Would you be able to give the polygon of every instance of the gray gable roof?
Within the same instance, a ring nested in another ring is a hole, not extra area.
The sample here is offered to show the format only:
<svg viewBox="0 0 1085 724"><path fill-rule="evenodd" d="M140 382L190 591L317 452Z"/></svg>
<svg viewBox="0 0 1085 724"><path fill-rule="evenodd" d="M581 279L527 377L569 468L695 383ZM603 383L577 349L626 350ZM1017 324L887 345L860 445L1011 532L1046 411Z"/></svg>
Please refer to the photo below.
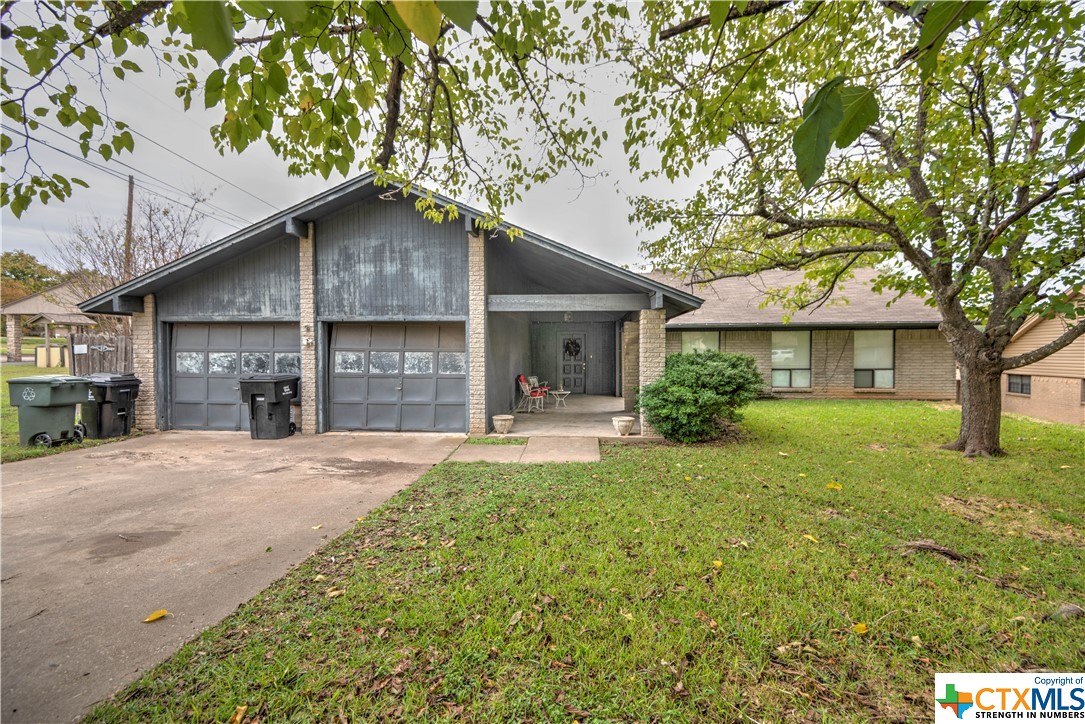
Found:
<svg viewBox="0 0 1085 724"><path fill-rule="evenodd" d="M88 300L78 306L85 312L124 313L131 309L120 298L138 298L158 291L176 282L214 267L223 260L260 247L283 236L304 234L306 223L325 217L358 202L373 198L390 190L374 185L375 173L366 173L265 219L235 233ZM646 292L663 294L669 317L697 308L702 300L694 294L674 288L662 282L622 268L527 230L515 242L526 242L549 253L634 285ZM484 212L439 194L432 195L439 204L456 204L464 221L466 230L475 229L477 221L487 216ZM504 232L513 225L505 224L498 230L486 233L508 237ZM424 198L426 191L415 188L409 193Z"/></svg>
<svg viewBox="0 0 1085 724"><path fill-rule="evenodd" d="M705 300L700 308L670 320L667 325L669 330L723 327L738 328L853 327L891 327L936 328L941 320L939 312L915 295L907 294L895 301L892 291L882 294L872 291L870 284L879 272L871 269L857 269L853 279L842 282L827 302L818 308L793 312L787 326L783 321L786 313L779 304L773 303L762 307L767 298L766 291L795 285L802 281L804 273L774 270L750 276L724 278L702 285L658 272L650 274L653 279L692 291Z"/></svg>

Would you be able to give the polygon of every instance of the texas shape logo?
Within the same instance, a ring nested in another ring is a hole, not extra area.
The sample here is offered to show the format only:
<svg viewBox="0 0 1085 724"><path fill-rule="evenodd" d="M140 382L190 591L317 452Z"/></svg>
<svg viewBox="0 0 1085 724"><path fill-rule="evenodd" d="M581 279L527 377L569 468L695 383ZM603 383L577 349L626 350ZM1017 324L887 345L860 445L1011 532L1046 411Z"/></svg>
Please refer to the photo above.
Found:
<svg viewBox="0 0 1085 724"><path fill-rule="evenodd" d="M974 705L974 700L971 692L957 691L955 684L946 684L945 697L936 700L941 707L952 710L954 714L958 719L962 719L965 711Z"/></svg>

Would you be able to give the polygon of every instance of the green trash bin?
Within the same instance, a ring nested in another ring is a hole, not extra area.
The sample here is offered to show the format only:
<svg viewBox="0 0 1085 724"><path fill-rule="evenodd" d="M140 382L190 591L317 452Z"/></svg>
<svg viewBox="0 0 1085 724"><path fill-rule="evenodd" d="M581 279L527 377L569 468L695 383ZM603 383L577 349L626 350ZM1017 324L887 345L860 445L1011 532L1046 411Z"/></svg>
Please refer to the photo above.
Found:
<svg viewBox="0 0 1085 724"><path fill-rule="evenodd" d="M49 446L55 443L69 441L80 442L84 439L86 431L82 425L76 423L76 405L88 401L89 383L85 377L61 376L31 376L8 380L11 405L18 408L20 441L22 445L38 445Z"/></svg>

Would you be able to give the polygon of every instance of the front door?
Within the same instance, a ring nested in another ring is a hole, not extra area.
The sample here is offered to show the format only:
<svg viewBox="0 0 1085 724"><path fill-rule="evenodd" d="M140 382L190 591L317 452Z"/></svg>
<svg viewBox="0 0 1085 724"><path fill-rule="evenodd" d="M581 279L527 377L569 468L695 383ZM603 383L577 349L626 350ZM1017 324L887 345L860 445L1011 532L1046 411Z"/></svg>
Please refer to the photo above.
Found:
<svg viewBox="0 0 1085 724"><path fill-rule="evenodd" d="M573 393L585 393L586 365L586 347L584 334L568 334L562 335L560 348L561 360L562 386L567 390Z"/></svg>

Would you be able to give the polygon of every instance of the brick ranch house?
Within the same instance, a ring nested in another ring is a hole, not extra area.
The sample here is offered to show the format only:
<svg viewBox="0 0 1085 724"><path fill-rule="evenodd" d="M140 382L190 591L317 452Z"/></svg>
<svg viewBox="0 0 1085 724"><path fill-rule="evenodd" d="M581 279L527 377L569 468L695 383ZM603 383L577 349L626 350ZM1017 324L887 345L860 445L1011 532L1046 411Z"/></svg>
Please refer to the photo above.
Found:
<svg viewBox="0 0 1085 724"><path fill-rule="evenodd" d="M1080 337L1072 343L1038 362L1012 370L1001 375L1003 411L1054 421L1081 425L1085 423L1085 337ZM1062 317L1047 319L1032 317L1026 321L1015 335L1005 352L1005 356L1014 356L1037 348L1057 338L1067 330L1068 322ZM1085 298L1079 293L1070 297L1079 305L1085 304Z"/></svg>
<svg viewBox="0 0 1085 724"><path fill-rule="evenodd" d="M620 396L632 407L631 390L659 377L665 360L665 321L699 307L700 298L528 232L512 241L506 232L482 232L476 223L483 213L459 204L461 218L435 225L415 209L415 197L386 199L366 174L80 304L83 312L132 315L135 374L143 380L134 422L143 429L247 430L248 416L239 399L238 380L244 373L295 372L302 378L295 418L302 434L339 430L415 430L481 434L488 431L492 415L508 412L516 403L515 376L521 373L563 383L574 393ZM454 203L437 195L438 204Z"/></svg>
<svg viewBox="0 0 1085 724"><path fill-rule="evenodd" d="M705 300L699 308L667 321L667 354L706 349L746 353L755 358L773 397L790 398L871 398L951 400L956 396L955 363L951 348L939 330L939 313L914 295L906 295L887 306L893 295L875 293L869 285L877 273L868 269L858 269L852 279L841 284L827 303L810 311L796 311L787 325L782 321L786 312L775 302L766 303L766 291L799 284L803 274L776 270L750 276L726 278L705 284L694 284L658 273L650 275L657 281L689 290Z"/></svg>

